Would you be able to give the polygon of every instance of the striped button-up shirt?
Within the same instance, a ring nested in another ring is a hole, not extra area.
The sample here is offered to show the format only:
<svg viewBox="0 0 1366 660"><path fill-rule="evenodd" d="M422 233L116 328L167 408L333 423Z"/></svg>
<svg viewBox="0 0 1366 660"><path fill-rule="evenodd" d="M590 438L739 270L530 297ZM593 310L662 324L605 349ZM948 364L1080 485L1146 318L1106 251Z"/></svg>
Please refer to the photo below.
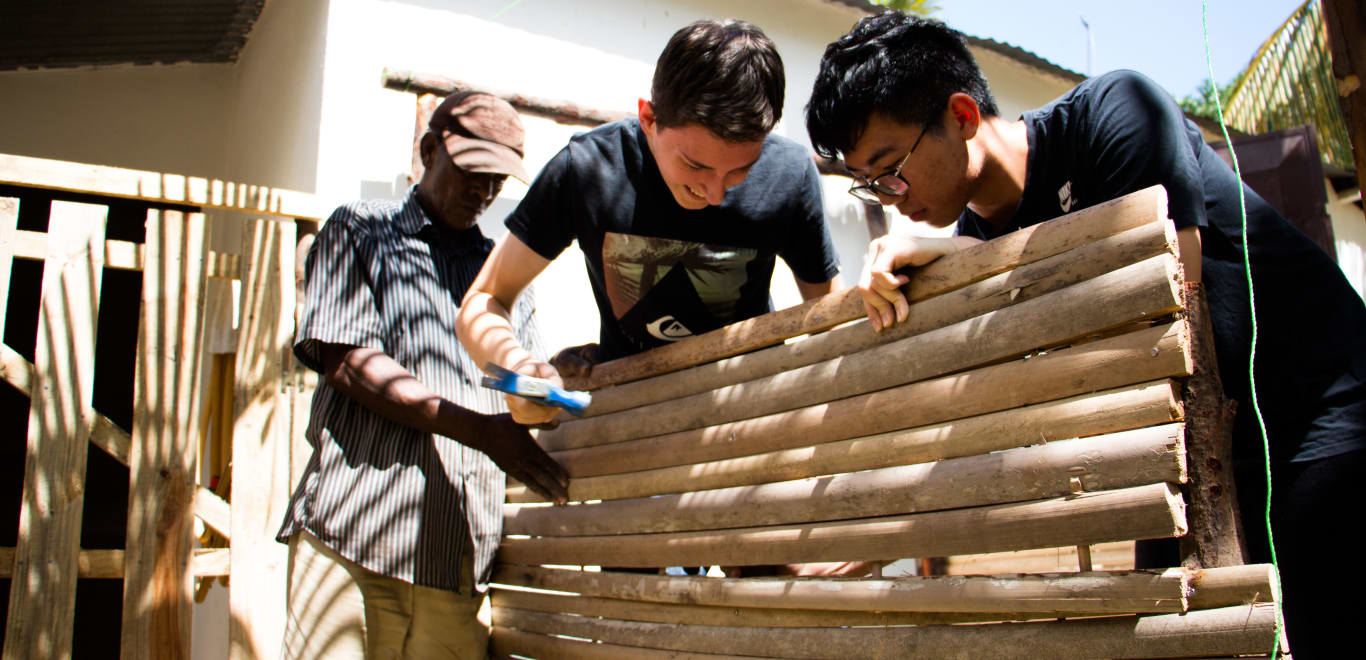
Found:
<svg viewBox="0 0 1366 660"><path fill-rule="evenodd" d="M422 432L376 414L323 381L314 395L307 437L315 450L289 503L279 541L305 528L345 558L381 574L423 586L459 591L467 578L460 574L460 556L472 548L475 585L483 591L501 534L505 475L485 454L445 437ZM454 329L459 304L494 244L475 227L462 233L441 229L426 217L412 188L404 201L359 202L338 208L321 229L308 256L306 297L296 336L295 355L308 367L321 371L321 347L325 342L379 349L397 361L436 394L466 408L486 414L505 411L501 395L480 385L481 371L458 342ZM533 306L529 290L521 296L511 315L520 341L535 354L541 355L532 318Z"/></svg>

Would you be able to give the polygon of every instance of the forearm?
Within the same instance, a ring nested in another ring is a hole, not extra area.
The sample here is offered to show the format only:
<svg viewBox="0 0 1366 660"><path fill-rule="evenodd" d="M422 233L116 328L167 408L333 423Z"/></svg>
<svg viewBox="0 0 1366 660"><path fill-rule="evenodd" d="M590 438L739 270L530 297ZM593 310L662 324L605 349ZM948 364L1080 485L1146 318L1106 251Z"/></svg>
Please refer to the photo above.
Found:
<svg viewBox="0 0 1366 660"><path fill-rule="evenodd" d="M806 282L798 277L794 276L794 280L801 296L804 301L824 296L840 289L841 285L838 275L825 282L815 283Z"/></svg>
<svg viewBox="0 0 1366 660"><path fill-rule="evenodd" d="M515 371L521 365L535 360L534 356L519 342L510 320L509 311L489 293L472 290L462 304L457 320L456 331L465 350L481 368L489 362Z"/></svg>
<svg viewBox="0 0 1366 660"><path fill-rule="evenodd" d="M442 435L468 445L479 436L478 430L485 421L485 416L466 409L437 395L395 360L380 350L372 348L330 346L324 349L324 361L328 371L324 375L329 384L373 412L393 421L424 432Z"/></svg>

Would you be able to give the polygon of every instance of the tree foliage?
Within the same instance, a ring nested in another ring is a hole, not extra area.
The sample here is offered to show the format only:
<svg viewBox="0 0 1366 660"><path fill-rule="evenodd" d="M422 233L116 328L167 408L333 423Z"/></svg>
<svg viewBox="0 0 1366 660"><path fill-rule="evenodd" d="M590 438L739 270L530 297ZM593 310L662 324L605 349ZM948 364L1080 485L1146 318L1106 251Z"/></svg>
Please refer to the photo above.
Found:
<svg viewBox="0 0 1366 660"><path fill-rule="evenodd" d="M941 8L933 3L929 0L871 0L874 4L898 10L907 11L923 16L930 16Z"/></svg>
<svg viewBox="0 0 1366 660"><path fill-rule="evenodd" d="M1194 94L1188 95L1178 101L1179 105L1185 112L1217 121L1218 117L1218 108L1215 102L1215 86L1211 80L1206 77ZM1223 108L1227 108L1233 90L1237 87L1239 80L1236 78L1228 84L1218 86L1218 99Z"/></svg>

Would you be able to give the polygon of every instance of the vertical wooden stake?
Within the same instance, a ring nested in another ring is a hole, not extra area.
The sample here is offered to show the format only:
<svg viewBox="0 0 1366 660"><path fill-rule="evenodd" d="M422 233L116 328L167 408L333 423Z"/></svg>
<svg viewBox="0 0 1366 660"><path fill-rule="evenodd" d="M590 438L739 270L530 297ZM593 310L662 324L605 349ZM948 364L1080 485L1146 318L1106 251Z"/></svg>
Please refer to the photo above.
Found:
<svg viewBox="0 0 1366 660"><path fill-rule="evenodd" d="M193 541L192 485L195 481L195 432L202 392L199 387L203 350L203 305L207 284L207 241L204 215L152 210L147 214L142 303L135 382L135 406L130 461L130 488L125 566L122 645L122 658L190 658L194 577L190 568Z"/></svg>
<svg viewBox="0 0 1366 660"><path fill-rule="evenodd" d="M24 480L3 653L5 659L68 658L71 654L80 537L88 446L94 419L92 404L96 327L104 251L106 206L54 201L51 207L31 395Z"/></svg>
<svg viewBox="0 0 1366 660"><path fill-rule="evenodd" d="M293 335L295 224L291 221L258 220L248 225L242 252L242 299L235 371L236 420L233 433L231 501L232 505L230 612L230 658L269 658L277 654L283 633L287 577L287 547L275 541L290 491L290 429L292 416L284 366Z"/></svg>
<svg viewBox="0 0 1366 660"><path fill-rule="evenodd" d="M17 236L17 226L19 203L19 198L0 197L0 341L3 341L7 312L8 297L14 249Z"/></svg>
<svg viewBox="0 0 1366 660"><path fill-rule="evenodd" d="M1091 572L1093 568L1090 545L1077 545L1079 568L1080 572ZM1079 495L1085 492L1080 477L1069 477L1069 489L1072 495Z"/></svg>
<svg viewBox="0 0 1366 660"><path fill-rule="evenodd" d="M1190 324L1194 373L1183 386L1186 420L1186 441L1189 481L1187 485L1189 533L1181 540L1182 564L1189 568L1210 568L1246 564L1244 534L1241 523L1232 471L1232 436L1234 404L1224 397L1214 350L1213 333L1203 292L1198 284L1187 284L1184 292L1187 318Z"/></svg>

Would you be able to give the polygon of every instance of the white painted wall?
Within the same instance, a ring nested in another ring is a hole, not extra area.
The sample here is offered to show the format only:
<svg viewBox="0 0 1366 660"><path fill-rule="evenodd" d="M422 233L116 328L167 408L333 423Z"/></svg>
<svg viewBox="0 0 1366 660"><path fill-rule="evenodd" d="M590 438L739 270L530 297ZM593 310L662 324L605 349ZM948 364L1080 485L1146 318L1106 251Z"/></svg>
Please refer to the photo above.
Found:
<svg viewBox="0 0 1366 660"><path fill-rule="evenodd" d="M1362 297L1366 299L1366 216L1354 200L1359 199L1359 191L1340 197L1326 181L1328 201L1327 207L1333 230L1338 263L1350 283Z"/></svg>

